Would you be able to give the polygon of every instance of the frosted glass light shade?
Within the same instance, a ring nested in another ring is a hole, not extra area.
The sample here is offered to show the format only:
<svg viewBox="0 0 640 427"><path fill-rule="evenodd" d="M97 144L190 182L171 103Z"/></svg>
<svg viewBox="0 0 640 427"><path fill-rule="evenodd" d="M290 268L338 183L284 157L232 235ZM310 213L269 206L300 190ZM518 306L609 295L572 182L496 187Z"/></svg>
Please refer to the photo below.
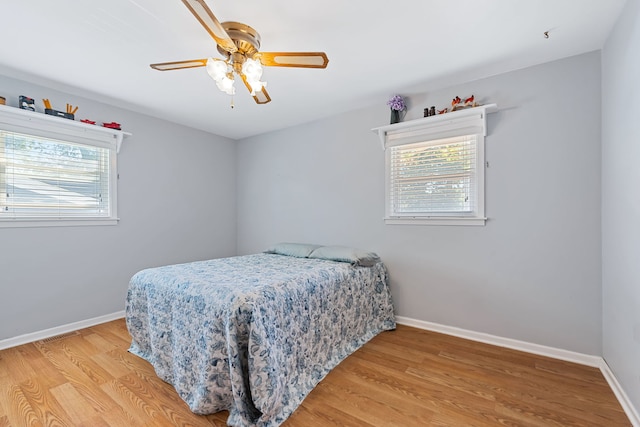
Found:
<svg viewBox="0 0 640 427"><path fill-rule="evenodd" d="M221 79L216 81L216 84L219 89L224 92L230 95L234 95L235 93L234 80L228 77L225 76Z"/></svg>
<svg viewBox="0 0 640 427"><path fill-rule="evenodd" d="M263 73L262 67L259 61L251 59L247 59L243 64L242 71L246 78L252 90L251 95L255 95L255 92L262 90L263 87L266 86L266 82L259 81Z"/></svg>
<svg viewBox="0 0 640 427"><path fill-rule="evenodd" d="M206 66L206 69L211 78L212 78L216 81L222 80L223 78L227 76L228 70L228 65L225 61L211 58L208 58Z"/></svg>

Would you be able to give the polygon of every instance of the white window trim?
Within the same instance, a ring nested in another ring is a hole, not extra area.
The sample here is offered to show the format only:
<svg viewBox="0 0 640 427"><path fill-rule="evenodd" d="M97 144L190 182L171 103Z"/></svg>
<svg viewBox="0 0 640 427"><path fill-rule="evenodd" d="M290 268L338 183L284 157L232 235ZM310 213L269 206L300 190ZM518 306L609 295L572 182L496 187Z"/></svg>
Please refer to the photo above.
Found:
<svg viewBox="0 0 640 427"><path fill-rule="evenodd" d="M119 151L124 137L132 135L130 133L53 116L8 106L0 105L0 126L3 130L48 138L53 138L71 142L99 146L112 149L110 165L110 185L113 190L111 197L111 216L103 218L67 218L0 219L0 228L39 227L66 226L113 225L118 224L117 209L117 155Z"/></svg>
<svg viewBox="0 0 640 427"><path fill-rule="evenodd" d="M386 152L388 147L469 134L478 134L477 149L478 196L478 206L476 215L472 216L465 215L453 216L391 216L389 199L390 195L389 162L389 154L385 153L385 224L414 225L462 225L483 226L486 222L484 197L485 187L485 161L484 138L487 134L486 114L497 111L496 103L447 113L384 126L372 129L379 137L383 148Z"/></svg>

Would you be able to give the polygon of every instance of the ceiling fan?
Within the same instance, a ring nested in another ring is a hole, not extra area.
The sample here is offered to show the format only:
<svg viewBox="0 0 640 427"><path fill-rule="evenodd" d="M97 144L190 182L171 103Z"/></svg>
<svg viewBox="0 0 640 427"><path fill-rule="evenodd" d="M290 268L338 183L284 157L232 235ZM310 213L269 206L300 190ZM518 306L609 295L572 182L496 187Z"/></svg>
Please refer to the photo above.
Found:
<svg viewBox="0 0 640 427"><path fill-rule="evenodd" d="M262 66L296 67L307 68L326 68L329 61L324 52L259 52L261 39L257 31L248 25L237 22L226 22L220 23L206 4L204 0L181 0L217 43L217 49L226 59L219 59L209 58L151 64L151 68L162 71L200 67L205 67L210 76L215 80L219 89L231 95L235 94L234 81L234 73L239 76L258 104L265 104L272 101L265 88L266 82L261 81L262 71Z"/></svg>

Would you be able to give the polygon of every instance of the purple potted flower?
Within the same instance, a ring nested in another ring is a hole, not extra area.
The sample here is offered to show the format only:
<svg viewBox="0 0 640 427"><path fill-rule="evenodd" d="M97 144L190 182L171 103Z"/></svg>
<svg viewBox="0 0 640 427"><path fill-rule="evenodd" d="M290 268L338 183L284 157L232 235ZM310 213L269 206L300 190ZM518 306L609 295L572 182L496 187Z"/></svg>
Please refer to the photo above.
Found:
<svg viewBox="0 0 640 427"><path fill-rule="evenodd" d="M403 97L399 95L394 95L387 103L391 110L391 116L390 123L392 124L397 123L401 121L401 112L406 109L406 105Z"/></svg>

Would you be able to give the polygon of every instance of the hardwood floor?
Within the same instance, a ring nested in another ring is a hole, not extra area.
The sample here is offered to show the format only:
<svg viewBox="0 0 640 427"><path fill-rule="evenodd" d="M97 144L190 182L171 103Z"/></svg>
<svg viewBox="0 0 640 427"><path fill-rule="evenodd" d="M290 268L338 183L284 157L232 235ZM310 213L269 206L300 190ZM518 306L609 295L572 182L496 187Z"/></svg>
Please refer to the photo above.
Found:
<svg viewBox="0 0 640 427"><path fill-rule="evenodd" d="M399 325L397 330L380 334L334 369L309 395L293 415L284 423L283 427L382 426L627 426L631 425L599 370L592 368ZM131 341L123 319L81 330L67 337L38 342L0 351L0 427L37 426L226 426L227 412L204 416L193 415L171 386L158 379L148 362L126 352Z"/></svg>

